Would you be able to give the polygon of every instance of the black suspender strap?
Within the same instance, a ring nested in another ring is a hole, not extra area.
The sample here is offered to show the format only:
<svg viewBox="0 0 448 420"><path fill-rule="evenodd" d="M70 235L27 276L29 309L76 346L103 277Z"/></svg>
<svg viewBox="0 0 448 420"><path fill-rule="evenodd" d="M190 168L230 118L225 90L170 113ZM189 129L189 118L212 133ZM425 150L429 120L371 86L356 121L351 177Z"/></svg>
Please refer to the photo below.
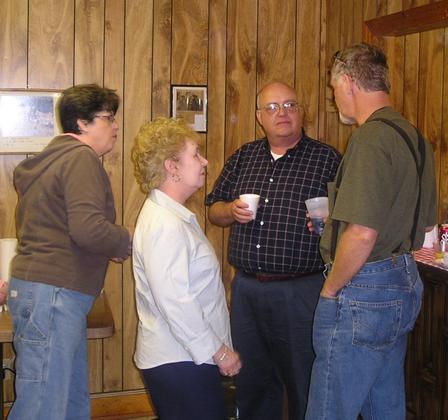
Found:
<svg viewBox="0 0 448 420"><path fill-rule="evenodd" d="M407 134L400 126L389 120L382 118L376 118L369 121L379 121L388 125L400 134L400 135L405 141L414 159L419 179L419 188L416 206L414 214L414 223L411 232L411 250L414 246L418 224L418 218L420 211L421 202L422 180L426 156L425 151L425 145L423 137L418 129L416 127L415 129L418 135L418 150L420 157L420 164L418 160L417 153L414 148L412 142ZM332 232L330 255L332 262L334 259L336 249L339 226L339 221L334 221ZM342 176L338 175L335 182L335 199L340 184ZM400 244L393 252L397 252L402 244Z"/></svg>

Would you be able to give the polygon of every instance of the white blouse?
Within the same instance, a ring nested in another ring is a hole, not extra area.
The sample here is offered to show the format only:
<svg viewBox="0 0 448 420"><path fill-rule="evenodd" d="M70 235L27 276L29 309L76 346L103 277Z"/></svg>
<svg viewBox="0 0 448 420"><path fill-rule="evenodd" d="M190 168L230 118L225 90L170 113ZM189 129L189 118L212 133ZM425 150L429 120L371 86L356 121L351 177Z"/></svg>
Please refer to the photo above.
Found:
<svg viewBox="0 0 448 420"><path fill-rule="evenodd" d="M156 189L150 193L141 210L137 222L133 240L133 267L137 308L139 319L136 348L134 359L138 368L146 369L169 363L184 361L192 361L197 364L207 363L214 364L212 357L223 343L231 347L229 318L224 289L221 279L219 264L212 246L201 229L194 214L161 191Z"/></svg>

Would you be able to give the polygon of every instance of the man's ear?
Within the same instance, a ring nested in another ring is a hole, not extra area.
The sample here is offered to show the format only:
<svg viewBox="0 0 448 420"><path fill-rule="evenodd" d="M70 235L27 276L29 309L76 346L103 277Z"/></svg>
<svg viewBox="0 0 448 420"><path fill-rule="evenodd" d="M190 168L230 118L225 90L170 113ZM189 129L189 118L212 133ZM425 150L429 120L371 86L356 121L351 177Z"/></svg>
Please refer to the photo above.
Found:
<svg viewBox="0 0 448 420"><path fill-rule="evenodd" d="M261 120L261 112L262 111L258 110L256 112L256 117L258 122L261 127L263 127Z"/></svg>
<svg viewBox="0 0 448 420"><path fill-rule="evenodd" d="M357 87L356 83L355 82L351 77L346 74L345 74L342 76L344 81L344 89L346 89L346 93L351 96L353 96L354 91Z"/></svg>

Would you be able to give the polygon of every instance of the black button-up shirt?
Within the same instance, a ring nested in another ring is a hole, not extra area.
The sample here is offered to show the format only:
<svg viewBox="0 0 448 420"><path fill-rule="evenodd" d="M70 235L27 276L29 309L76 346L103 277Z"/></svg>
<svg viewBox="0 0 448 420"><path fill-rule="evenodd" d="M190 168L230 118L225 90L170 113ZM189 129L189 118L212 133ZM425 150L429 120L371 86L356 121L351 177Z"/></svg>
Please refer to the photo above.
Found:
<svg viewBox="0 0 448 420"><path fill-rule="evenodd" d="M260 195L260 201L256 219L246 224L232 223L229 245L229 262L238 269L250 272L289 273L310 272L320 270L323 266L318 247L319 235L309 232L307 227L305 199L327 195L327 183L334 179L340 160L340 154L331 147L303 135L298 144L275 161L272 156L267 139L256 140L242 146L227 161L220 176L217 180L213 190L207 197L206 204L210 205L219 201L232 201L244 193L255 193Z"/></svg>

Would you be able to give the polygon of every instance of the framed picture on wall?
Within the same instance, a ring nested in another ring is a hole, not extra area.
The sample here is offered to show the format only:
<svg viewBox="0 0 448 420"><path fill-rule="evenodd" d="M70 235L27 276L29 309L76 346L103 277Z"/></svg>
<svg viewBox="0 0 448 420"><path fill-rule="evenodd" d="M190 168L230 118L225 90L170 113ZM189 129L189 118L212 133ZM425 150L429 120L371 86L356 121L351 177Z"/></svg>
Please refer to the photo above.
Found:
<svg viewBox="0 0 448 420"><path fill-rule="evenodd" d="M207 86L192 86L172 85L171 90L171 116L177 118L182 118L197 132L207 132Z"/></svg>
<svg viewBox="0 0 448 420"><path fill-rule="evenodd" d="M5 90L7 91L0 91L0 153L20 154L23 153L36 153L41 151L49 142L53 137L61 132L56 116L56 104L61 92L55 91Z"/></svg>

